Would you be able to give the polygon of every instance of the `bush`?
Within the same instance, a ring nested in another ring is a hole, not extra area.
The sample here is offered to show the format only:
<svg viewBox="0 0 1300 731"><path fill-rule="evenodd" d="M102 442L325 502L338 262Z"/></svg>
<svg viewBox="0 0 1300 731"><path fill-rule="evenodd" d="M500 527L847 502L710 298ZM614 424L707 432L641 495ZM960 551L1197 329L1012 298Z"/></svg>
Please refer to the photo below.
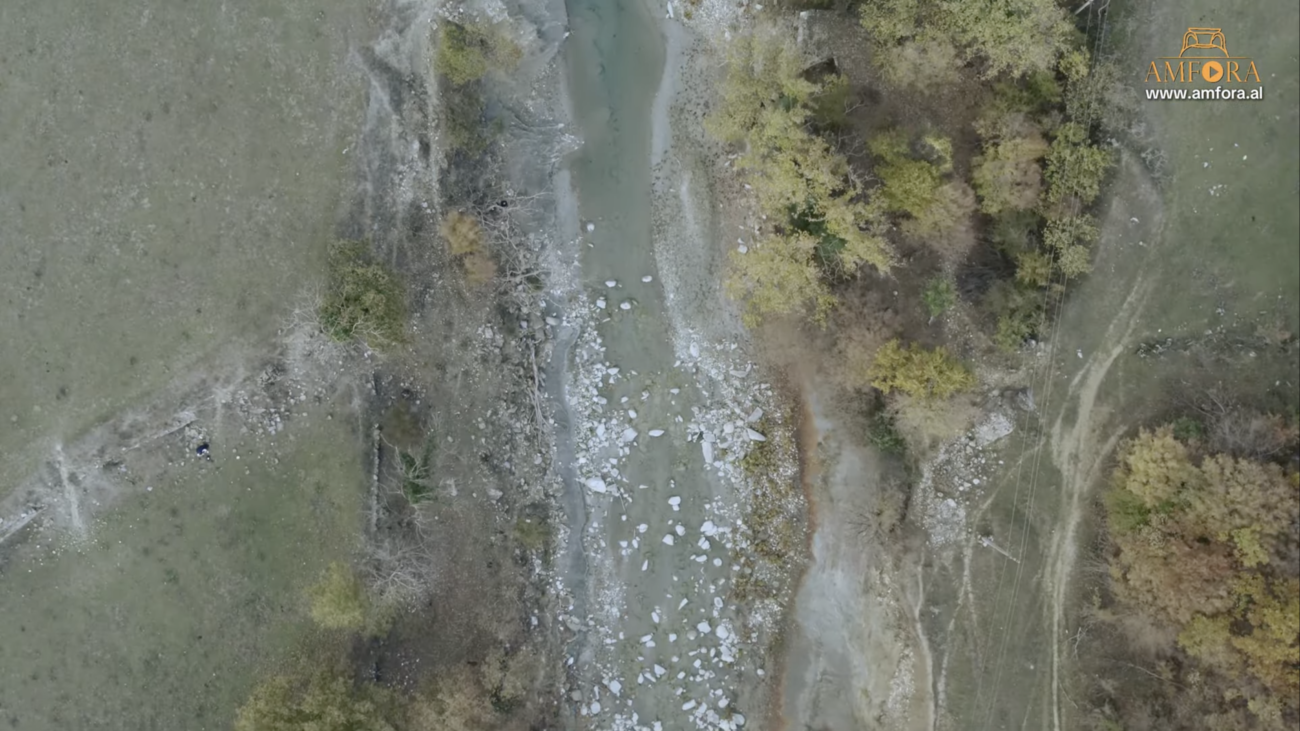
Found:
<svg viewBox="0 0 1300 731"><path fill-rule="evenodd" d="M234 731L383 731L395 731L395 724L389 721L394 715L393 698L389 692L371 683L355 684L341 671L321 670L310 674L274 676L262 682L254 689L247 702L238 710L234 724Z"/></svg>
<svg viewBox="0 0 1300 731"><path fill-rule="evenodd" d="M922 294L922 299L931 318L938 317L956 304L956 291L951 279L944 277L936 277L929 282Z"/></svg>
<svg viewBox="0 0 1300 731"><path fill-rule="evenodd" d="M1042 173L1039 162L1048 149L1047 143L1039 136L1011 138L985 146L984 154L974 159L972 181L981 202L981 210L990 215L996 215L1009 210L1025 210L1035 206L1042 191Z"/></svg>
<svg viewBox="0 0 1300 731"><path fill-rule="evenodd" d="M329 565L322 580L307 591L311 602L310 611L313 620L326 629L343 630L358 630L364 627L368 605L361 582L350 568L339 562L334 562Z"/></svg>
<svg viewBox="0 0 1300 731"><path fill-rule="evenodd" d="M404 338L406 315L403 289L398 281L382 266L371 260L366 244L358 242L343 242L334 246L329 255L328 287L318 312L319 321L324 331L338 341L361 339L374 347L383 347L402 342Z"/></svg>
<svg viewBox="0 0 1300 731"><path fill-rule="evenodd" d="M435 59L435 70L456 87L480 80L493 68L506 71L512 70L518 63L522 54L520 48L500 31L492 27L479 24L462 24L445 20L440 27L439 47Z"/></svg>
<svg viewBox="0 0 1300 731"><path fill-rule="evenodd" d="M945 398L973 387L975 382L973 374L943 348L925 349L914 343L904 348L896 338L888 342L877 352L871 368L872 385L887 394L894 390L899 390L912 396L926 399Z"/></svg>

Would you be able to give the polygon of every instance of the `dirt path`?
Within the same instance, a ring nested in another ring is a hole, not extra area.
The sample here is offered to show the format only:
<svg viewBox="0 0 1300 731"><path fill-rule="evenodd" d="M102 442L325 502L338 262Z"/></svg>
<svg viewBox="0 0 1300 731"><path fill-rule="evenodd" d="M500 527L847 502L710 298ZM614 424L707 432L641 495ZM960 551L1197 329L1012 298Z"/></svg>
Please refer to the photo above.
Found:
<svg viewBox="0 0 1300 731"><path fill-rule="evenodd" d="M1052 668L1052 686L1051 701L1053 729L1061 729L1061 649L1064 639L1062 632L1070 574L1076 553L1076 532L1084 511L1084 498L1096 480L1123 432L1112 428L1108 437L1101 427L1108 422L1109 410L1097 401L1100 387L1117 358L1130 346L1138 314L1146 300L1151 286L1140 278L1113 320L1101 349L1091 356L1072 380L1062 409L1050 431L1051 457L1063 476L1061 488L1065 498L1049 548L1044 590L1050 597ZM1066 414L1072 410L1076 418L1069 424L1065 423Z"/></svg>

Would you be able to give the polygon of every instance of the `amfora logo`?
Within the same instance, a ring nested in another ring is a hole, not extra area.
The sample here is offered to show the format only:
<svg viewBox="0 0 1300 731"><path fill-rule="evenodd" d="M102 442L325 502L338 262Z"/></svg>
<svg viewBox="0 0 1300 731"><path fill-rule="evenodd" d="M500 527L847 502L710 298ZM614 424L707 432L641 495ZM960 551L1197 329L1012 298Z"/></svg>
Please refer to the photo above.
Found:
<svg viewBox="0 0 1300 731"><path fill-rule="evenodd" d="M1260 100L1264 96L1258 69L1250 57L1230 55L1224 31L1220 28L1190 27L1184 34L1178 56L1161 57L1150 63L1144 81L1149 84L1169 85L1202 83L1209 84L1240 85L1236 86L1197 87L1180 89L1147 87L1147 99L1176 99L1180 100L1225 99Z"/></svg>

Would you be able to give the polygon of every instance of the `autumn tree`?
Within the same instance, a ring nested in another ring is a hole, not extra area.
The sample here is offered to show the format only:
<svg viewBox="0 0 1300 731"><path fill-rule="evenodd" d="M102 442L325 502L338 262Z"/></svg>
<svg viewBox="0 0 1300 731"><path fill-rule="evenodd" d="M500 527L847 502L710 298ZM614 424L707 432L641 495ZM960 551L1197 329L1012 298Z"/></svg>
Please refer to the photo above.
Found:
<svg viewBox="0 0 1300 731"><path fill-rule="evenodd" d="M880 215L864 201L862 192L845 159L813 132L814 111L825 87L803 77L804 63L792 45L770 32L762 31L736 39L729 49L727 78L722 86L722 105L705 122L712 134L725 141L745 145L737 166L745 175L769 226L752 247L734 251L726 290L746 304L746 319L752 324L766 314L811 311L815 318L823 318L834 301L825 278L851 273L866 263L886 272L894 261L891 247L875 232Z"/></svg>
<svg viewBox="0 0 1300 731"><path fill-rule="evenodd" d="M1132 606L1176 627L1180 645L1190 654L1236 682L1254 681L1294 706L1293 690L1300 681L1300 582L1289 574L1284 557L1295 551L1293 530L1300 519L1300 478L1277 464L1206 452L1202 442L1178 440L1171 425L1151 431L1143 430L1125 445L1112 487L1106 494L1107 522L1116 551L1111 568L1116 596Z"/></svg>
<svg viewBox="0 0 1300 731"><path fill-rule="evenodd" d="M888 342L877 351L870 370L871 384L885 394L898 390L911 396L928 399L949 397L974 386L975 380L970 370L941 347L927 350L914 342L905 347L896 339Z"/></svg>

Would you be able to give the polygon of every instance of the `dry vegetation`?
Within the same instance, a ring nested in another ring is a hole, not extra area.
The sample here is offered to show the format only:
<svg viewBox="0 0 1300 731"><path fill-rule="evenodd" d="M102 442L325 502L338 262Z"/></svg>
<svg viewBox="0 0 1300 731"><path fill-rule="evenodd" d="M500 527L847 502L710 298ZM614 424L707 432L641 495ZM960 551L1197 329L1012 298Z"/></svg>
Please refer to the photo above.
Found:
<svg viewBox="0 0 1300 731"><path fill-rule="evenodd" d="M472 286L482 286L492 281L496 274L496 266L487 250L483 228L476 217L461 211L453 211L444 218L440 228L441 235L447 244L449 253L461 268L468 283Z"/></svg>

